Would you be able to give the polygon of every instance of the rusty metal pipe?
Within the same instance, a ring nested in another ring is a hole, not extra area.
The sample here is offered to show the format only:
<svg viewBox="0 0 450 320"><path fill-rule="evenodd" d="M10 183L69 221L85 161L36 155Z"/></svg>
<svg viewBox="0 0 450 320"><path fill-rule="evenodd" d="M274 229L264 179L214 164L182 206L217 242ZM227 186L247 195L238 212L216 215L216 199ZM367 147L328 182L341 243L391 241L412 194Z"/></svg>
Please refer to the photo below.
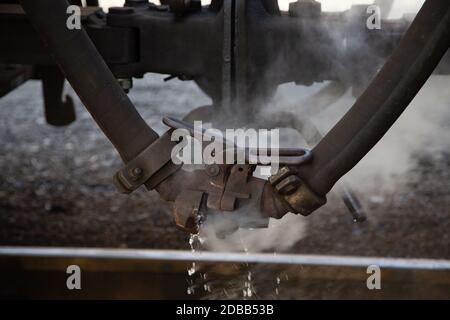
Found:
<svg viewBox="0 0 450 320"><path fill-rule="evenodd" d="M427 0L409 29L396 49L367 89L347 113L322 140L313 150L314 160L300 168L299 174L307 183L313 191L320 195L328 193L335 183L361 160L384 135L410 103L432 73L448 49L450 42L450 2L446 0Z"/></svg>
<svg viewBox="0 0 450 320"><path fill-rule="evenodd" d="M131 160L155 140L159 136L144 121L120 86L87 34L83 28L71 30L67 28L67 8L70 4L65 0L21 0L22 5L29 18L62 71L92 116L105 134L113 144L125 162Z"/></svg>

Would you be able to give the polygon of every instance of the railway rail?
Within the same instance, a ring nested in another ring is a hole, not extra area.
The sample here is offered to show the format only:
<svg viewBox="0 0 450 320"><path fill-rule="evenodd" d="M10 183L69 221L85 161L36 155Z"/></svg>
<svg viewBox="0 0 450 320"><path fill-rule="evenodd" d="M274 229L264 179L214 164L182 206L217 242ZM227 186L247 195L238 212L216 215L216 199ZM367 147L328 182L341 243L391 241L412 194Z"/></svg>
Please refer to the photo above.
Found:
<svg viewBox="0 0 450 320"><path fill-rule="evenodd" d="M440 299L450 299L450 260L364 257L259 253L199 252L167 250L79 248L37 247L0 247L0 297L5 298L52 298L87 299L110 298L155 299L180 298L184 299L233 298L242 298L241 290L249 272L253 274L252 286L256 292L252 298L335 298L339 299L360 298L407 299L411 298ZM65 285L68 275L65 270L71 265L80 266L82 277L82 290L68 290ZM366 283L370 273L367 268L373 264L381 269L381 290L369 290ZM188 275L187 271L195 262L197 271L192 275ZM209 290L204 289L207 283Z"/></svg>

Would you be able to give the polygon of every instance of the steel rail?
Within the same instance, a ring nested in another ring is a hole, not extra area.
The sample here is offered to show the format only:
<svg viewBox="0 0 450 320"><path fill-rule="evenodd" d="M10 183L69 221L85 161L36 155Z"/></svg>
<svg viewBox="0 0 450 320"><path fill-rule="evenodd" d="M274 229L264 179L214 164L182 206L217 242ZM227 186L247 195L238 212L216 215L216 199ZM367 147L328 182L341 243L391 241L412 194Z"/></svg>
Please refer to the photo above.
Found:
<svg viewBox="0 0 450 320"><path fill-rule="evenodd" d="M363 267L367 267L371 265L376 265L381 268L398 269L433 270L450 271L450 260L417 259L372 257L321 255L287 254L249 253L219 252L196 252L176 250L119 249L105 248L43 247L26 247L0 246L0 257L24 257L47 258L82 258L135 260L193 262L226 263L243 263L318 266Z"/></svg>

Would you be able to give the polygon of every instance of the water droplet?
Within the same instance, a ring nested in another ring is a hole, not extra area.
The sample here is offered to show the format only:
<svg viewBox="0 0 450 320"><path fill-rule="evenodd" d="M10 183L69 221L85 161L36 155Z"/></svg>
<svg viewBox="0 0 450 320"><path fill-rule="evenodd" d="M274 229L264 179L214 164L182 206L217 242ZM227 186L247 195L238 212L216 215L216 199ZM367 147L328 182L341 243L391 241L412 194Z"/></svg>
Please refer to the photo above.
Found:
<svg viewBox="0 0 450 320"><path fill-rule="evenodd" d="M211 288L209 284L204 284L203 287L205 292L211 292Z"/></svg>
<svg viewBox="0 0 450 320"><path fill-rule="evenodd" d="M193 262L191 268L187 268L189 269L187 271L189 276L193 276L191 275L195 274L196 270L196 266L195 262Z"/></svg>

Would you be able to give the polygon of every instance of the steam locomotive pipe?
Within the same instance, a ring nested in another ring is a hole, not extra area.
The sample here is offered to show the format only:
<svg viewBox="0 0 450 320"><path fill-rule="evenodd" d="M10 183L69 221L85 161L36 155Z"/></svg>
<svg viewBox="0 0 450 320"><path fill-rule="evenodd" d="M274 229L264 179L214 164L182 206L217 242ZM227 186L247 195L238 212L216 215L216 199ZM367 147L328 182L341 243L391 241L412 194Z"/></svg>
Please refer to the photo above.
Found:
<svg viewBox="0 0 450 320"><path fill-rule="evenodd" d="M448 49L450 42L450 2L446 0L427 0L420 11L399 45L367 89L347 113L321 141L313 150L314 158L312 162L300 167L299 174L312 190L321 195L327 194L336 182L359 162L385 134L406 108L432 73Z"/></svg>
<svg viewBox="0 0 450 320"><path fill-rule="evenodd" d="M22 5L29 18L68 80L92 116L105 134L114 145L125 162L131 160L159 136L144 121L120 86L83 28L71 30L66 25L67 16L66 11L69 4L66 0L21 0Z"/></svg>

